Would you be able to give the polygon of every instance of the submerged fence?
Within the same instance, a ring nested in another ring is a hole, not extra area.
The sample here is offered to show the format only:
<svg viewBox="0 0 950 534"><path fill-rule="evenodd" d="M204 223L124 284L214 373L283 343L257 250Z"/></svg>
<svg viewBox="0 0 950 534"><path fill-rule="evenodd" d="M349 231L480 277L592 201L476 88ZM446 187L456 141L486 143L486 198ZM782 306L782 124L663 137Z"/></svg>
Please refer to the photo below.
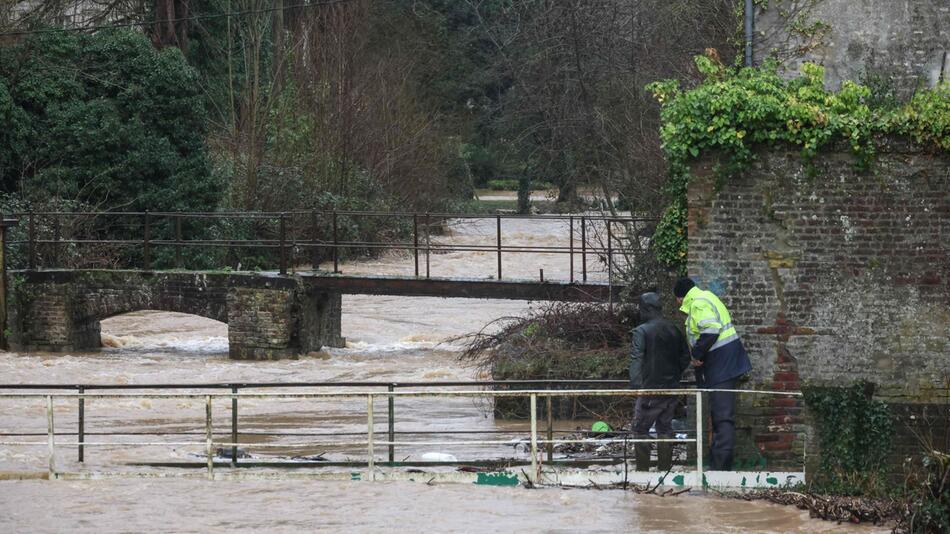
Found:
<svg viewBox="0 0 950 534"><path fill-rule="evenodd" d="M530 410L528 451L531 470L526 476L533 482L538 481L543 463L554 464L553 447L558 444L581 443L623 443L625 453L627 444L646 443L674 443L691 444L696 450L694 480L703 481L704 416L696 416L692 438L647 438L619 433L600 438L558 439L553 434L551 400L555 397L599 397L632 398L640 396L686 396L692 399L697 414L703 414L703 395L715 391L734 392L739 395L801 396L798 392L780 391L685 389L661 390L597 389L551 389L553 384L544 384L549 389L429 391L421 389L434 383L399 384L365 383L322 383L326 386L385 386L387 391L354 391L275 393L241 393L236 385L227 384L207 385L196 384L156 386L129 385L117 386L91 386L102 389L123 389L230 388L230 392L208 393L87 393L82 386L0 386L0 389L59 388L78 389L78 393L0 393L0 400L28 400L45 403L47 428L44 441L0 441L1 447L47 447L48 477L53 480L61 473L56 466L56 447L77 447L81 463L85 447L195 446L203 449L208 479L215 479L216 449L220 447L231 448L230 467L239 467L238 447L259 448L326 447L350 446L365 449L365 461L355 463L365 468L366 479L375 480L378 468L384 466L397 467L393 453L397 446L511 445L512 440L467 440L401 441L395 438L395 403L396 399L417 397L440 398L454 397L489 399L504 397L528 398ZM364 399L366 431L360 434L362 439L339 441L303 441L288 443L239 443L238 404L239 399L289 399L312 400L341 398ZM84 431L84 404L86 399L186 399L203 401L205 412L203 441L86 441ZM55 438L65 433L55 431L54 401L64 399L79 402L79 430L76 441L60 442ZM231 400L231 440L216 441L212 409L215 400ZM388 428L382 440L376 429L377 417L374 404L377 399L386 399ZM547 427L541 428L538 403L541 399L546 403ZM440 385L501 385L497 383L460 382L445 382ZM473 460L434 462L439 465L471 465ZM376 459L379 448L388 448L388 461ZM43 435L35 433L1 433L2 437ZM247 387L289 387L276 384L243 384ZM449 435L463 432L446 430L437 433ZM295 384L290 387L313 387L313 384ZM559 386L571 386L570 381L559 381ZM397 385L409 388L405 391L395 391ZM407 432L427 435L432 432ZM472 433L489 433L481 429ZM601 385L609 385L609 381L601 381ZM532 383L521 383L522 388Z"/></svg>

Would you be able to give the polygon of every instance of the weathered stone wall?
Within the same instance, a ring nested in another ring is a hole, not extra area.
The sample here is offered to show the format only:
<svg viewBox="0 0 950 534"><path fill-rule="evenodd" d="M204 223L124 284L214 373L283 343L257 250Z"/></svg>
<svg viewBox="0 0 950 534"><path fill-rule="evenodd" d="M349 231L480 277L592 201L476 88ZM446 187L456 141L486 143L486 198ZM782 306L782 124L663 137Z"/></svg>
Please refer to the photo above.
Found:
<svg viewBox="0 0 950 534"><path fill-rule="evenodd" d="M147 309L187 313L214 319L229 324L229 349L231 357L237 359L277 359L317 350L324 345L339 346L343 341L340 335L340 294L328 292L317 293L305 286L299 279L246 273L207 273L124 271L39 271L12 273L9 285L9 343L14 350L72 351L100 347L100 320L127 312Z"/></svg>
<svg viewBox="0 0 950 534"><path fill-rule="evenodd" d="M799 56L788 69L797 74L799 64L805 60L825 65L828 84L836 89L843 80L861 80L869 72L890 80L899 95L906 97L919 87L934 87L942 75L947 79L948 62L946 55L950 50L950 3L945 0L774 0L757 10L756 27L756 58L763 59L776 49L793 52L797 47L807 44L797 33L786 31L801 8L814 4L814 9L809 12L810 22L819 21L831 26L821 45Z"/></svg>
<svg viewBox="0 0 950 534"><path fill-rule="evenodd" d="M944 377L950 374L950 248L950 157L920 152L896 142L882 149L871 172L858 172L850 154L821 155L814 163L814 173L809 173L796 150L765 152L748 172L716 188L710 160L696 166L689 192L689 273L724 299L751 355L754 367L748 386L797 391L803 383L844 386L862 378L879 385L879 394L893 402L930 402L947 395ZM743 454L762 454L774 462L801 463L806 427L801 403L791 398L763 398L743 404L740 432L749 448Z"/></svg>

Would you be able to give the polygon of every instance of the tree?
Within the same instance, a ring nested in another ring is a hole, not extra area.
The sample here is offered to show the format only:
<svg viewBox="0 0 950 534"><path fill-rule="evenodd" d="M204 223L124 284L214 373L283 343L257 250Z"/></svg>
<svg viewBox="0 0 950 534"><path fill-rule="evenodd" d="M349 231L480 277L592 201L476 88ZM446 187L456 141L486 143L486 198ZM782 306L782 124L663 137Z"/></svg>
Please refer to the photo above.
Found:
<svg viewBox="0 0 950 534"><path fill-rule="evenodd" d="M657 107L643 87L657 78L699 79L689 59L709 47L718 48L728 59L734 48L729 41L738 26L734 0L520 0L508 3L490 0L466 0L484 37L497 49L497 65L512 81L499 100L491 125L497 135L519 149L517 156L536 177L559 184L559 200L573 201L578 185L593 185L607 200L619 193L631 208L648 213L656 211L667 174L658 136L659 119Z"/></svg>
<svg viewBox="0 0 950 534"><path fill-rule="evenodd" d="M138 210L212 209L218 202L222 185L212 177L204 146L206 120L195 71L187 65L178 48L155 49L143 34L130 30L113 30L87 35L63 32L35 34L15 46L0 49L0 117L6 142L0 143L0 184L5 192L16 192L28 197L68 198L91 204Z"/></svg>

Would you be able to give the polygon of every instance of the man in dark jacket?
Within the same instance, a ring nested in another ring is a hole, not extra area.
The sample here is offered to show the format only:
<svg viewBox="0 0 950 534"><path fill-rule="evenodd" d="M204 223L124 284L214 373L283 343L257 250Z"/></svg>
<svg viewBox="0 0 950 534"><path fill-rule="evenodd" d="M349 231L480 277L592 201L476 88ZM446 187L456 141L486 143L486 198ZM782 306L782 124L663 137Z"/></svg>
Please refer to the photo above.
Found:
<svg viewBox="0 0 950 534"><path fill-rule="evenodd" d="M640 296L640 312L642 324L633 330L629 375L632 389L675 389L680 387L680 378L690 361L688 345L685 337L673 323L663 318L659 295L651 292ZM658 439L669 439L673 437L672 420L679 397L674 395L653 395L637 397L633 427L635 438L648 438L650 429L655 423ZM644 472L649 469L651 443L635 443L636 468ZM668 471L672 465L672 443L659 443L658 448L658 471Z"/></svg>

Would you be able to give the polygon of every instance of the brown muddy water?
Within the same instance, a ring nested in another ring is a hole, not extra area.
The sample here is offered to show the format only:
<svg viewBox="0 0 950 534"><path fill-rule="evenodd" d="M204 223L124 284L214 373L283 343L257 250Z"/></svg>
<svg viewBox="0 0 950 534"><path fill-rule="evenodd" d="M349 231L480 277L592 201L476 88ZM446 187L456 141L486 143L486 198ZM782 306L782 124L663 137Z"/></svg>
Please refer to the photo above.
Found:
<svg viewBox="0 0 950 534"><path fill-rule="evenodd" d="M505 488L450 484L430 486L409 482L362 482L146 480L125 480L70 482L21 481L0 483L3 498L0 519L7 532L298 532L534 532L557 533L590 532L751 532L796 533L874 532L870 529L808 519L806 511L759 502L742 502L696 497L663 498L616 491Z"/></svg>
<svg viewBox="0 0 950 534"><path fill-rule="evenodd" d="M0 481L0 532L216 532L233 531L480 532L521 529L548 532L710 532L837 532L874 530L810 520L806 513L790 508L696 496L662 498L615 491L504 488L454 484L280 480L115 479L88 481ZM511 301L345 296L343 328L347 347L276 362L234 362L227 359L227 325L210 320L176 313L141 311L103 320L103 350L76 354L8 353L0 355L0 382L132 384L221 382L340 381L447 381L486 378L475 368L458 361L458 335L475 331L496 318L523 313L531 304ZM183 399L88 400L85 406L87 441L185 441L194 445L109 446L87 447L85 464L77 463L75 447L59 446L56 460L59 471L146 471L158 475L172 470L133 465L145 461L203 461L204 401ZM331 460L365 459L365 448L334 444L347 439L359 440L366 427L364 399L279 400L243 399L240 406L242 441L258 460L320 454ZM407 398L396 401L396 430L435 432L412 440L514 439L525 437L525 424L495 421L485 401L458 398ZM35 434L11 439L46 442L45 400L0 400L0 432ZM465 252L432 256L433 276L488 277L495 271L494 254ZM418 460L428 453L452 454L460 459L527 456L513 445L458 445L443 447L409 445L398 448L396 459ZM514 242L551 246L564 239L567 221L534 222L510 220L505 235ZM543 267L548 279L568 277L566 256L532 254L505 259L505 273L530 279ZM0 447L0 471L46 471L45 447ZM413 260L405 256L388 256L376 261L342 266L346 273L410 274ZM494 241L494 223L455 222L443 238L488 244ZM56 432L76 432L77 411L75 399L55 403ZM230 400L219 400L213 408L217 439L226 440L230 422ZM162 432L162 436L107 436L115 432ZM439 435L448 430L484 431L492 434ZM253 443L281 443L281 449L254 449ZM572 429L582 422L558 421L557 428ZM590 263L591 277L604 277L594 260ZM315 439L328 444L318 446L294 445ZM59 444L75 440L75 435L56 436ZM374 406L378 414L385 414L384 400ZM375 431L384 432L385 418L380 418ZM306 432L310 436L288 436L288 432Z"/></svg>

